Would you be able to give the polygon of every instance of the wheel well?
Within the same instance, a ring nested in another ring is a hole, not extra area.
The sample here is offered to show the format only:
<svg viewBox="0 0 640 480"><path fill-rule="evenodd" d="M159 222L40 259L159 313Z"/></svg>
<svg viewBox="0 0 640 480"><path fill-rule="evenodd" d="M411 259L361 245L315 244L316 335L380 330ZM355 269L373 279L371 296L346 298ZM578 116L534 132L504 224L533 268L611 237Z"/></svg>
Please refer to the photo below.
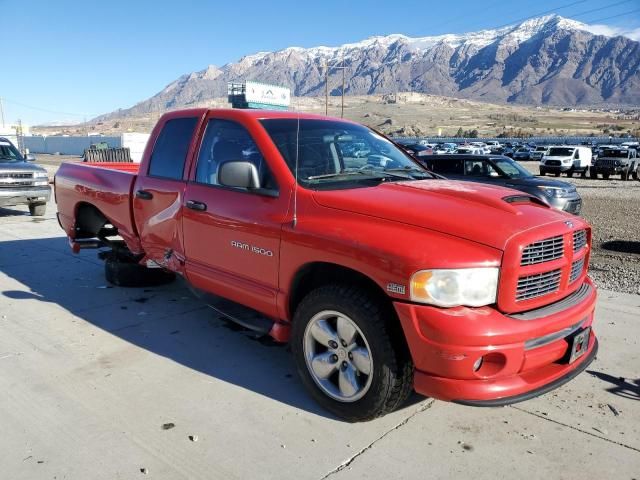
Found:
<svg viewBox="0 0 640 480"><path fill-rule="evenodd" d="M378 298L387 301L388 297L382 288L370 278L363 274L350 268L335 264L323 262L315 262L306 265L299 270L294 277L290 291L288 304L290 317L292 318L301 300L310 292L319 287L330 284L344 283L352 285L357 285L366 290L372 293Z"/></svg>
<svg viewBox="0 0 640 480"><path fill-rule="evenodd" d="M85 203L81 203L77 206L75 220L75 238L96 238L102 229L109 221L95 206Z"/></svg>

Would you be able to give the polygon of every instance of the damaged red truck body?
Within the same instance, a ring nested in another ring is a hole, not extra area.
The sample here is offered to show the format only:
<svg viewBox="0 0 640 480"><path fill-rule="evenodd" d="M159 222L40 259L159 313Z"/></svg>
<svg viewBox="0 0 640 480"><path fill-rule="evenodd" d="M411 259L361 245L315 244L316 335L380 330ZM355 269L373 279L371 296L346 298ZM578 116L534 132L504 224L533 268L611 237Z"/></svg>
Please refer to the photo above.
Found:
<svg viewBox="0 0 640 480"><path fill-rule="evenodd" d="M597 340L591 328L597 292L587 273L591 247L591 228L583 219L557 211L521 192L482 184L445 180L429 173L383 136L349 121L290 112L194 109L166 113L154 128L140 164L63 164L55 178L58 218L74 249L111 246L110 267L127 265L129 269L114 271L174 272L206 299L223 298L252 310L248 327L267 332L277 340L290 342L300 377L314 398L334 414L351 421L368 420L398 408L413 389L426 396L477 406L505 405L537 396L561 385L585 369L597 353Z"/></svg>

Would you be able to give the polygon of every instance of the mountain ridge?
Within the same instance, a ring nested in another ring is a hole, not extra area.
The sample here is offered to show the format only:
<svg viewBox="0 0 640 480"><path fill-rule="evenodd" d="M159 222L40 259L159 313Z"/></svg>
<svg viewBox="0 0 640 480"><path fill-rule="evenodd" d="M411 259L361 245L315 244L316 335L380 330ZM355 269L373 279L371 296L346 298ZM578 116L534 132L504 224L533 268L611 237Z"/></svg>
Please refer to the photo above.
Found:
<svg viewBox="0 0 640 480"><path fill-rule="evenodd" d="M640 43L623 36L607 36L592 33L593 26L555 15L549 15L494 29L460 34L414 37L398 34L370 37L362 41L333 47L322 46L307 48L293 46L273 52L259 52L244 56L221 67L210 65L205 69L180 76L157 94L129 108L99 117L105 119L136 115L203 104L210 100L226 96L227 82L250 80L289 86L294 96L321 96L325 90L325 65L346 67L346 95L364 95L410 91L492 102L541 105L640 105ZM342 74L340 69L329 69L329 88L331 96L341 93Z"/></svg>

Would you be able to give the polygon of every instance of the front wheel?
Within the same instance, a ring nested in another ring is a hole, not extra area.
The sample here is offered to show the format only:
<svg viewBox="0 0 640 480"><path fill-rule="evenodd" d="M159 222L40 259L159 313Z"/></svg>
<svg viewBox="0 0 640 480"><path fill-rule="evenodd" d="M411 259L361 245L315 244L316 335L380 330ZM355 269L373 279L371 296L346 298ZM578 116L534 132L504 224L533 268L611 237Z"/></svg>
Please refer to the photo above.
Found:
<svg viewBox="0 0 640 480"><path fill-rule="evenodd" d="M591 179L596 179L598 178L597 169L596 171L593 167L589 169L589 175Z"/></svg>
<svg viewBox="0 0 640 480"><path fill-rule="evenodd" d="M610 174L608 173L603 173L602 175L603 179L608 180L610 176Z"/></svg>
<svg viewBox="0 0 640 480"><path fill-rule="evenodd" d="M627 181L629 178L629 174L628 169L625 168L621 173L621 180L623 181Z"/></svg>
<svg viewBox="0 0 640 480"><path fill-rule="evenodd" d="M574 171L573 168L569 170L566 173L568 178L572 178L573 176Z"/></svg>
<svg viewBox="0 0 640 480"><path fill-rule="evenodd" d="M407 399L413 388L413 364L393 310L362 289L344 285L329 285L317 289L308 294L299 305L294 316L291 342L298 373L304 385L319 404L335 415L350 422L367 421L395 410Z"/></svg>
<svg viewBox="0 0 640 480"><path fill-rule="evenodd" d="M544 176L546 175L546 171L544 169L540 168L540 176Z"/></svg>

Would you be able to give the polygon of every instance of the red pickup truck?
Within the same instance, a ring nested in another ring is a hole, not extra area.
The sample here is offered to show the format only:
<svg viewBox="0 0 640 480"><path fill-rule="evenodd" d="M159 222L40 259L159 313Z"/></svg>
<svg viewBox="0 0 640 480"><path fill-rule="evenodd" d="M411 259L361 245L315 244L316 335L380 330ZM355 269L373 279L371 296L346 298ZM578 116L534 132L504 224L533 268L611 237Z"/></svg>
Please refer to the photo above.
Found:
<svg viewBox="0 0 640 480"><path fill-rule="evenodd" d="M597 340L592 329L597 290L587 275L592 230L583 219L553 210L532 196L505 188L444 179L427 171L388 139L363 126L343 120L289 112L193 109L164 114L154 129L140 165L63 163L54 181L60 222L75 252L88 247L107 247L107 279L122 286L180 276L209 302L221 297L231 305L241 304L254 314L244 316L247 326L269 333L276 341L290 342L300 377L314 398L337 416L351 421L368 420L400 407L413 388L422 395L469 405L492 406L522 401L553 389L581 373L597 354Z"/></svg>

